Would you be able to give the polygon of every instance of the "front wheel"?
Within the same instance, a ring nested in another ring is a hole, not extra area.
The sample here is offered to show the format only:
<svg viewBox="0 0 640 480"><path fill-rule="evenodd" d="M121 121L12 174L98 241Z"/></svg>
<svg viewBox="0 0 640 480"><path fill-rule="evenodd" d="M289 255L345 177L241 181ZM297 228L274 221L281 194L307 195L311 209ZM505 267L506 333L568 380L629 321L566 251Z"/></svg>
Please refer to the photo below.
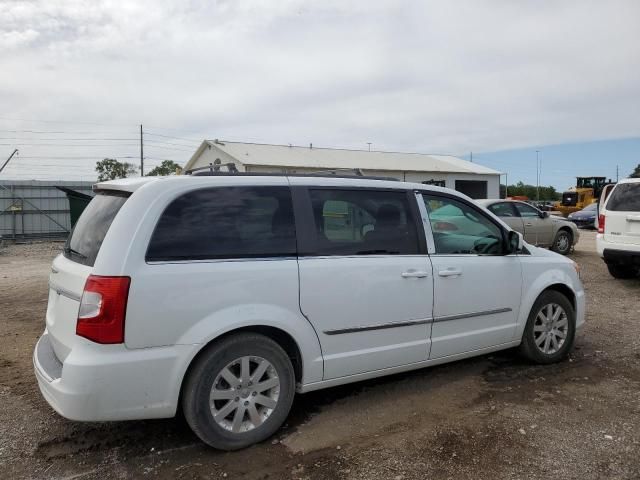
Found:
<svg viewBox="0 0 640 480"><path fill-rule="evenodd" d="M208 445L223 450L236 450L267 439L282 425L289 413L295 392L295 378L292 364L285 351L273 340L262 335L250 333L243 333L228 337L203 352L189 372L183 393L182 405L186 420L196 435Z"/></svg>
<svg viewBox="0 0 640 480"><path fill-rule="evenodd" d="M534 304L528 318L519 351L528 359L534 362L542 364L554 363L563 359L573 349L575 337L575 311L570 301L562 294L556 291L546 291L541 294Z"/></svg>
<svg viewBox="0 0 640 480"><path fill-rule="evenodd" d="M570 251L572 246L573 240L573 235L569 231L565 230L560 230L556 235L551 249L556 252L563 255L567 255Z"/></svg>

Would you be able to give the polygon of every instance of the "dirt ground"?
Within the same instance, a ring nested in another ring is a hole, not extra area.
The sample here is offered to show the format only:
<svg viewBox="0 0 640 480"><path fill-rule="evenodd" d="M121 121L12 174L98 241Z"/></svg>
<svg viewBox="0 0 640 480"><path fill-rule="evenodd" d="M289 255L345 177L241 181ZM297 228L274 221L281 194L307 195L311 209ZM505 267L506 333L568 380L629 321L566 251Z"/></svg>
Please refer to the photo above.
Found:
<svg viewBox="0 0 640 480"><path fill-rule="evenodd" d="M595 233L584 231L573 257L581 266L587 293L587 324L578 337L575 351L568 360L554 366L532 366L509 351L409 373L298 396L287 425L272 440L239 452L223 453L203 446L181 419L91 424L70 422L58 416L41 397L32 370L31 353L44 324L50 262L62 245L58 243L8 246L0 255L0 473L3 478L117 479L136 478L360 479L489 478L625 479L640 478L640 280L614 281L595 252Z"/></svg>

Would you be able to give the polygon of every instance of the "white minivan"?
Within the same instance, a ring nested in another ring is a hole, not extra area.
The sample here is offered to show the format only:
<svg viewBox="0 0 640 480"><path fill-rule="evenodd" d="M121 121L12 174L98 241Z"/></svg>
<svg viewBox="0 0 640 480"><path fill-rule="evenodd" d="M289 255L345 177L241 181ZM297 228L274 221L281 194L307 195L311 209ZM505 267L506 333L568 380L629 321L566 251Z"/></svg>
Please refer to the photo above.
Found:
<svg viewBox="0 0 640 480"><path fill-rule="evenodd" d="M607 186L599 206L597 226L598 232L596 239L597 251L606 264L611 275L615 278L627 279L640 276L640 178L623 179L616 185Z"/></svg>
<svg viewBox="0 0 640 480"><path fill-rule="evenodd" d="M542 363L558 362L572 349L576 331L584 323L585 298L576 263L562 256L524 243L521 236L463 194L444 188L363 177L251 175L202 171L180 176L127 179L96 184L96 195L82 215L51 269L45 331L34 351L35 372L42 394L56 411L71 420L102 421L173 417L180 408L194 431L205 443L224 450L238 449L266 439L282 425L288 414L295 394L428 366L518 346L531 361Z"/></svg>

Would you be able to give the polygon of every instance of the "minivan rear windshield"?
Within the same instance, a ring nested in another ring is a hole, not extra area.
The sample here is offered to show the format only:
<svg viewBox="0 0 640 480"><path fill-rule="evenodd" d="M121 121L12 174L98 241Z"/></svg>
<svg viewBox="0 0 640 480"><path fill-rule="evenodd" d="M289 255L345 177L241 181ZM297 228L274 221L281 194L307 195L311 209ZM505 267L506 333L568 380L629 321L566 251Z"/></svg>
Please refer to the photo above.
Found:
<svg viewBox="0 0 640 480"><path fill-rule="evenodd" d="M120 209L131 194L127 192L104 191L98 193L90 202L78 220L67 241L64 248L64 256L74 262L89 266L93 266L103 241L110 226Z"/></svg>
<svg viewBox="0 0 640 480"><path fill-rule="evenodd" d="M612 211L627 211L636 212L640 211L640 183L620 183L613 189L605 209Z"/></svg>

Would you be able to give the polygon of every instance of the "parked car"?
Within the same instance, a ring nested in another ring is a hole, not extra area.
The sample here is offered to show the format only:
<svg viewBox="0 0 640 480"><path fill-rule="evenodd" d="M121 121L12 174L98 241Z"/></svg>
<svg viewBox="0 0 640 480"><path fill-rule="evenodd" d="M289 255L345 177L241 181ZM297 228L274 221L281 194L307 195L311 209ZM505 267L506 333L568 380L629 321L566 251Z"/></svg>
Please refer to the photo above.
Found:
<svg viewBox="0 0 640 480"><path fill-rule="evenodd" d="M606 199L601 205L598 220L598 233L596 237L597 251L606 264L611 275L616 278L632 278L640 275L640 179L625 179L615 185Z"/></svg>
<svg viewBox="0 0 640 480"><path fill-rule="evenodd" d="M228 450L242 448L270 437L286 419L295 394L461 359L517 346L530 361L545 364L562 360L573 347L575 334L585 320L585 297L575 262L528 244L497 217L458 192L434 186L363 178L221 174L191 175L116 180L96 184L95 194L51 268L45 330L34 351L35 374L45 400L64 417L85 422L173 417L180 408L193 431L210 446Z"/></svg>
<svg viewBox="0 0 640 480"><path fill-rule="evenodd" d="M575 224L563 218L555 216L550 216L548 212L543 212L524 202L498 199L477 200L477 202L499 217L514 230L523 234L526 242L538 246L548 248L563 255L568 254L579 239L579 233Z"/></svg>
<svg viewBox="0 0 640 480"><path fill-rule="evenodd" d="M572 222L578 227L594 229L596 226L597 209L597 205L598 204L594 203L577 212L572 213L568 215L567 219Z"/></svg>

